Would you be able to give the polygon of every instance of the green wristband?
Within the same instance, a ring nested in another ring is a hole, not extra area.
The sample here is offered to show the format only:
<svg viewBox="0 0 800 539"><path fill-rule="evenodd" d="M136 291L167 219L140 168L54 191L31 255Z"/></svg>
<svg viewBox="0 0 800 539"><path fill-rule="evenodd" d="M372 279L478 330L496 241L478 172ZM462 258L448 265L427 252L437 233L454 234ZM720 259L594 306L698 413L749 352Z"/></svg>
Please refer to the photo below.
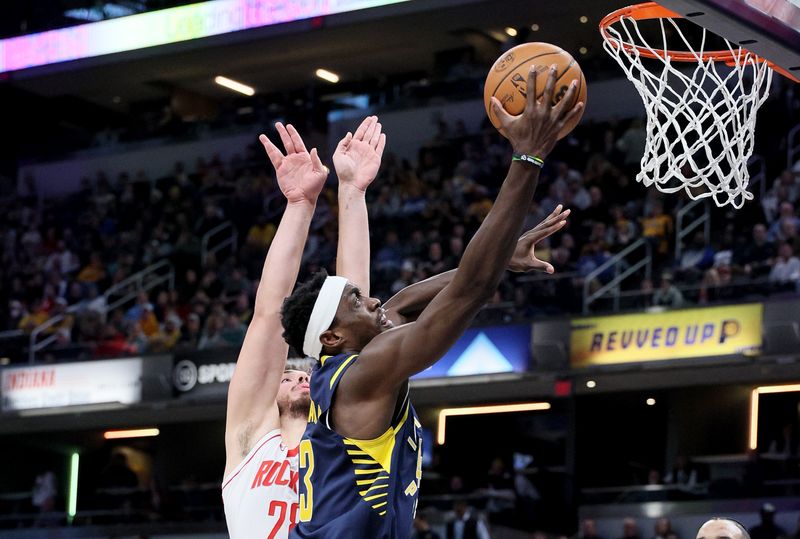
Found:
<svg viewBox="0 0 800 539"><path fill-rule="evenodd" d="M535 156L524 154L514 153L512 156L512 161L523 161L532 164L542 169L544 162L541 158Z"/></svg>

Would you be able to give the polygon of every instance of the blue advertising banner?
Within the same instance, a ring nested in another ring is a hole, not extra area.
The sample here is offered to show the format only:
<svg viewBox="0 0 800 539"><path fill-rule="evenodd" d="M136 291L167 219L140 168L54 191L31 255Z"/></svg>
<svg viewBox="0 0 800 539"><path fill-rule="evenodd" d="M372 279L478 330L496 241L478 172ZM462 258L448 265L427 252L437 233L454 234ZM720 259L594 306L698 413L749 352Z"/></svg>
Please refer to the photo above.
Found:
<svg viewBox="0 0 800 539"><path fill-rule="evenodd" d="M412 379L474 375L483 374L527 371L529 365L531 332L531 324L474 328L468 330L438 362L428 369L416 375Z"/></svg>

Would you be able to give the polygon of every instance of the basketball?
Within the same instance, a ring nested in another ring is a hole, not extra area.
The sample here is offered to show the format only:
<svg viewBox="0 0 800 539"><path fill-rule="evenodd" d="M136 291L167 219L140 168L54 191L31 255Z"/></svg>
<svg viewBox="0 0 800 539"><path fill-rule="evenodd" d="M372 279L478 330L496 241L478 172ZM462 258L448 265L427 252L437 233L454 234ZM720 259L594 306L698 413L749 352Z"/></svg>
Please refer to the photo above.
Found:
<svg viewBox="0 0 800 539"><path fill-rule="evenodd" d="M586 82L581 68L571 55L556 45L542 42L532 42L519 45L506 52L497 59L491 68L485 82L484 93L485 108L492 124L499 129L500 123L491 110L491 97L496 96L511 115L518 115L523 112L526 102L528 73L531 65L536 65L537 77L535 94L538 99L543 93L547 77L547 69L554 63L557 67L557 78L554 95L555 105L566 93L572 80L578 80L578 85L575 100L569 106L581 101L586 102ZM573 130L581 118L582 114L577 116L564 126L559 135L560 140Z"/></svg>

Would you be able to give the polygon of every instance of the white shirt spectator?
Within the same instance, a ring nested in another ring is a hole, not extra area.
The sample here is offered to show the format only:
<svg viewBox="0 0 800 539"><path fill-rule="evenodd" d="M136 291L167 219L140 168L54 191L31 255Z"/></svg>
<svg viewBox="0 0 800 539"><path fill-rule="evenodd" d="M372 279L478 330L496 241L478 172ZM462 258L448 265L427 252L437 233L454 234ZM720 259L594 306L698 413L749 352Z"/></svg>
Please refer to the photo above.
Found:
<svg viewBox="0 0 800 539"><path fill-rule="evenodd" d="M780 259L774 265L770 273L769 279L774 282L783 283L800 280L800 259L794 256L792 256L786 260Z"/></svg>
<svg viewBox="0 0 800 539"><path fill-rule="evenodd" d="M453 539L463 539L464 535L465 522L469 520L472 515L468 512L464 514L463 519L458 519L453 524ZM491 539L485 524L481 519L476 519L476 533L479 539Z"/></svg>

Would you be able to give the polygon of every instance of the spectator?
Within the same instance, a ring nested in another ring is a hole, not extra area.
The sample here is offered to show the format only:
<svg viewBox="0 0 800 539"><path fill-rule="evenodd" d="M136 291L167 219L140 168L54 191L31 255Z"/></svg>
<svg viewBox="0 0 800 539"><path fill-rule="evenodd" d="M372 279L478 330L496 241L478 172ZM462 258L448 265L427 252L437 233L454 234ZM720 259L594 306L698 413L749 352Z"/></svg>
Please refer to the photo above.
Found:
<svg viewBox="0 0 800 539"><path fill-rule="evenodd" d="M769 279L773 284L783 288L788 288L793 289L800 278L800 260L794 254L793 246L789 242L784 242L779 246L777 259L770 272Z"/></svg>
<svg viewBox="0 0 800 539"><path fill-rule="evenodd" d="M787 233L783 228L791 226L792 231L800 230L800 219L796 215L793 203L787 201L781 203L779 207L779 212L769 228L768 233L768 240L771 241L790 239L786 237ZM793 223L790 225L784 223Z"/></svg>
<svg viewBox="0 0 800 539"><path fill-rule="evenodd" d="M197 346L198 350L221 348L227 347L230 343L223 337L222 332L225 326L225 322L223 318L216 314L211 314L206 321L205 328L200 338Z"/></svg>
<svg viewBox="0 0 800 539"><path fill-rule="evenodd" d="M25 308L24 304L18 300L14 299L9 301L8 311L8 315L5 321L3 330L9 330L22 329L23 326L22 322L29 314Z"/></svg>
<svg viewBox="0 0 800 539"><path fill-rule="evenodd" d="M516 499L513 475L506 470L505 464L502 458L498 457L492 460L487 476L487 483L489 498L486 508L492 522L496 522L500 520L506 520L509 516L508 512L514 509Z"/></svg>
<svg viewBox="0 0 800 539"><path fill-rule="evenodd" d="M99 252L92 252L89 263L82 269L81 269L76 278L79 281L83 283L92 283L97 284L106 279L106 272Z"/></svg>
<svg viewBox="0 0 800 539"><path fill-rule="evenodd" d="M428 511L424 510L419 510L415 516L413 523L413 532L410 539L441 539L439 535L432 530L427 517Z"/></svg>
<svg viewBox="0 0 800 539"><path fill-rule="evenodd" d="M36 476L32 491L32 504L40 515L36 517L36 525L40 526L47 525L52 522L44 514L55 511L56 500L58 491L55 473L51 470L47 470Z"/></svg>
<svg viewBox="0 0 800 539"><path fill-rule="evenodd" d="M682 252L678 264L678 270L683 278L690 281L696 281L700 279L705 271L709 269L713 264L715 254L713 248L707 244L704 233L698 230L694 235L690 244Z"/></svg>
<svg viewBox="0 0 800 539"><path fill-rule="evenodd" d="M235 313L227 313L225 316L225 324L220 333L221 338L228 346L237 347L241 345L244 340L246 331L246 327Z"/></svg>
<svg viewBox="0 0 800 539"><path fill-rule="evenodd" d="M672 273L664 272L661 277L661 282L659 288L654 292L652 302L653 306L662 306L672 308L679 308L683 306L685 302L682 292L674 285Z"/></svg>
<svg viewBox="0 0 800 539"><path fill-rule="evenodd" d="M794 436L794 430L791 423L786 423L781 430L780 434L771 441L768 448L767 453L772 456L777 456L785 458L790 458L798 455L798 443Z"/></svg>
<svg viewBox="0 0 800 539"><path fill-rule="evenodd" d="M656 520L654 527L654 534L653 539L668 539L669 536L674 533L671 527L671 523L669 519L664 517L661 517Z"/></svg>
<svg viewBox="0 0 800 539"><path fill-rule="evenodd" d="M464 500L457 500L454 504L454 519L447 523L447 528L446 539L491 539L485 524L482 520L472 515L471 509Z"/></svg>
<svg viewBox="0 0 800 539"><path fill-rule="evenodd" d="M596 521L593 519L584 519L581 524L580 534L578 535L578 539L604 539L597 532Z"/></svg>
<svg viewBox="0 0 800 539"><path fill-rule="evenodd" d="M755 278L766 276L769 272L773 264L776 251L774 244L768 241L767 236L767 228L763 223L759 223L753 226L752 241L748 241L740 248L735 251L733 260L736 267L741 269L745 275Z"/></svg>
<svg viewBox="0 0 800 539"><path fill-rule="evenodd" d="M786 537L786 533L783 528L775 524L774 519L776 511L775 506L770 503L764 503L761 508L760 512L761 522L749 530L751 539L778 539Z"/></svg>
<svg viewBox="0 0 800 539"><path fill-rule="evenodd" d="M617 149L623 153L623 163L627 170L632 169L639 165L645 150L646 134L642 120L638 118L633 120L630 126L617 141Z"/></svg>
<svg viewBox="0 0 800 539"><path fill-rule="evenodd" d="M677 455L674 466L664 475L664 483L671 485L681 485L691 489L697 484L697 471L686 457L682 455Z"/></svg>
<svg viewBox="0 0 800 539"><path fill-rule="evenodd" d="M175 313L171 313L166 316L165 321L159 326L159 330L149 338L148 350L152 353L166 352L172 350L176 345L181 337L181 322L179 317Z"/></svg>
<svg viewBox="0 0 800 539"><path fill-rule="evenodd" d="M655 254L663 258L667 255L669 250L670 238L673 233L673 221L671 216L665 214L663 204L660 200L656 200L652 205L652 209L650 213L641 220L642 232L642 236L651 240L654 246Z"/></svg>
<svg viewBox="0 0 800 539"><path fill-rule="evenodd" d="M177 344L182 349L195 350L197 347L202 334L201 327L201 320L199 315L195 313L190 313L187 317L185 325L181 329L181 335Z"/></svg>
<svg viewBox="0 0 800 539"><path fill-rule="evenodd" d="M623 520L623 534L621 539L640 539L637 526L636 520L630 517L628 517Z"/></svg>

